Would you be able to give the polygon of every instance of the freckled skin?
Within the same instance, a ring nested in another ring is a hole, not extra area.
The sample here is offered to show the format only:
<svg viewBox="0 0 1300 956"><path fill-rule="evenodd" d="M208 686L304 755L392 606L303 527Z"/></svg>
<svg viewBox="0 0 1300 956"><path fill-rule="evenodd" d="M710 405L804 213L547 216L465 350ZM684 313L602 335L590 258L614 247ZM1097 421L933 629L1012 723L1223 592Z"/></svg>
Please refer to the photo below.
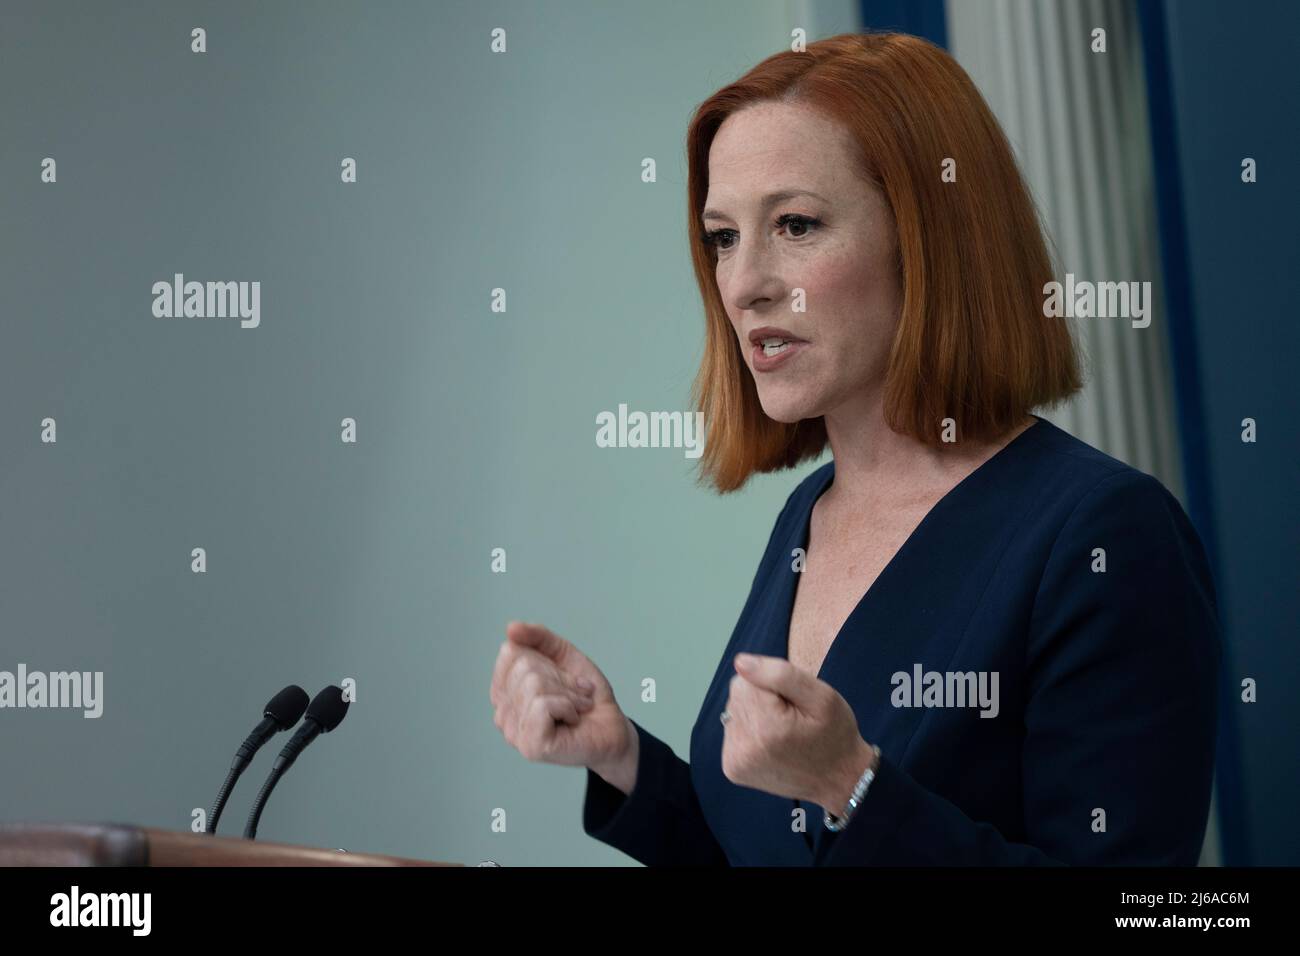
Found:
<svg viewBox="0 0 1300 956"><path fill-rule="evenodd" d="M717 251L716 282L748 367L754 375L749 330L766 325L782 327L811 344L776 371L754 374L761 406L770 418L787 423L833 413L859 417L879 402L888 354L901 309L902 283L897 268L896 237L892 213L882 192L856 175L856 144L836 123L803 105L764 102L734 113L721 126L710 148L707 208L722 210L726 219L709 219L706 228L730 230ZM762 209L760 199L769 192L803 188L819 194L828 201L802 196ZM821 226L775 225L775 220L788 212L823 220ZM806 313L793 312L793 289L804 288Z"/></svg>

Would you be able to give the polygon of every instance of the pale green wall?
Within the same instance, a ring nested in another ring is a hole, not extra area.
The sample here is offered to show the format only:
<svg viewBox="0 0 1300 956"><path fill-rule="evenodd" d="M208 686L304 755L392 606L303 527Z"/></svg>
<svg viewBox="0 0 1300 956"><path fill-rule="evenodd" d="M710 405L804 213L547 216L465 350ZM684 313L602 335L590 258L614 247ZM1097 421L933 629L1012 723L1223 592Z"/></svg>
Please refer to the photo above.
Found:
<svg viewBox="0 0 1300 956"><path fill-rule="evenodd" d="M488 679L508 618L542 620L578 643L606 670L627 710L686 756L690 729L781 503L808 465L724 498L700 490L681 450L596 448L595 415L605 409L683 410L702 345L702 314L685 247L684 134L694 105L788 41L794 7L780 2L564 3L4 4L0 43L0 450L0 668L104 670L105 716L91 721L72 711L0 710L1 820L129 821L187 828L191 807L206 806L265 699L290 680L310 690L353 676L360 698L342 728L314 745L282 783L261 825L263 839L504 865L626 862L581 832L582 772L526 763L492 724ZM150 285L179 271L196 280L260 280L262 321L153 319ZM264 751L231 802L221 832L236 832L272 758ZM508 573L489 574L489 549L508 548ZM339 183L341 157L359 160L359 183ZM489 54L489 30L508 30L508 54ZM489 312L489 289L508 289L508 314ZM338 441L343 416L358 419L358 445ZM192 27L207 27L208 53L189 52ZM641 678L657 679L658 703L639 703ZM43 157L58 160L58 184L38 181ZM39 423L57 418L58 444L40 444ZM493 807L509 811L508 833L489 832ZM188 570L194 546L208 549L207 574ZM644 156L658 160L658 183L639 182Z"/></svg>

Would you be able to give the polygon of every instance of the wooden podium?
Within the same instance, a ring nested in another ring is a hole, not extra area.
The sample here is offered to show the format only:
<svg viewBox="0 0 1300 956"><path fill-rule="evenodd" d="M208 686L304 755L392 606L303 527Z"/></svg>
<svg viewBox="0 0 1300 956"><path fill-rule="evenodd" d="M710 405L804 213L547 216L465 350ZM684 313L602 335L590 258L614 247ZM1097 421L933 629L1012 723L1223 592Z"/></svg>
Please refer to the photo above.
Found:
<svg viewBox="0 0 1300 956"><path fill-rule="evenodd" d="M48 866L165 867L374 866L459 866L463 865L257 841L242 838L119 824L0 824L0 867Z"/></svg>

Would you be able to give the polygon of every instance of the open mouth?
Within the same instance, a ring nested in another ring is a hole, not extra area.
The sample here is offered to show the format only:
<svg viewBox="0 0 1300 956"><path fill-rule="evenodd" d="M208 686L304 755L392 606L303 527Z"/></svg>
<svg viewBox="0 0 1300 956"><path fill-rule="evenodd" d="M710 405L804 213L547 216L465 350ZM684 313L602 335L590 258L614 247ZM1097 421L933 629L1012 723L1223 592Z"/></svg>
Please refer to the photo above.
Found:
<svg viewBox="0 0 1300 956"><path fill-rule="evenodd" d="M778 338L765 338L760 341L764 355L771 356L778 354L786 350L790 344L790 340Z"/></svg>

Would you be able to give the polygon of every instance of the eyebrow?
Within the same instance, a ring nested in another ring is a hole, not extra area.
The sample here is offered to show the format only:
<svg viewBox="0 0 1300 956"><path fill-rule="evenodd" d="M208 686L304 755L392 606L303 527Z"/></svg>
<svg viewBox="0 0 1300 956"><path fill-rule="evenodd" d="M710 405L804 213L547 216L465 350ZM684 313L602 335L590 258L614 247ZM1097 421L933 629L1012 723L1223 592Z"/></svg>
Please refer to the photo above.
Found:
<svg viewBox="0 0 1300 956"><path fill-rule="evenodd" d="M777 203L801 196L807 196L815 198L824 202L829 202L818 194L810 190L802 189L792 189L770 193L763 197L761 201L763 208L767 208ZM706 208L701 215L702 220L727 218L720 210Z"/></svg>

